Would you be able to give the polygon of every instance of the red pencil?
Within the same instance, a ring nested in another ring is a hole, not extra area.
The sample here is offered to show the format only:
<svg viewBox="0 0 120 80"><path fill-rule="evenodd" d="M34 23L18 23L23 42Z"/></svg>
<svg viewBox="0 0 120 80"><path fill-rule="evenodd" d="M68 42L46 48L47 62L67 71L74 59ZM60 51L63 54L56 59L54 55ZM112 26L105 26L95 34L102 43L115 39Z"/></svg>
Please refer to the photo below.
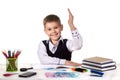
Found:
<svg viewBox="0 0 120 80"><path fill-rule="evenodd" d="M20 55L21 51L20 50L16 52L15 57L16 58Z"/></svg>
<svg viewBox="0 0 120 80"><path fill-rule="evenodd" d="M7 59L8 57L6 53L2 51L3 54Z"/></svg>

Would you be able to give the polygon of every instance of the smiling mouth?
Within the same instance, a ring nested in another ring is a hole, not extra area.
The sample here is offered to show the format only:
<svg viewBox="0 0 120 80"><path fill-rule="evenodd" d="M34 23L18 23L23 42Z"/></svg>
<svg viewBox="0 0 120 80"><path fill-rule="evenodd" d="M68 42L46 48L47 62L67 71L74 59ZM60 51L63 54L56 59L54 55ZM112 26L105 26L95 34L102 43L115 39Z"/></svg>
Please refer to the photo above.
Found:
<svg viewBox="0 0 120 80"><path fill-rule="evenodd" d="M57 36L58 34L57 32L56 34L52 34L51 36Z"/></svg>

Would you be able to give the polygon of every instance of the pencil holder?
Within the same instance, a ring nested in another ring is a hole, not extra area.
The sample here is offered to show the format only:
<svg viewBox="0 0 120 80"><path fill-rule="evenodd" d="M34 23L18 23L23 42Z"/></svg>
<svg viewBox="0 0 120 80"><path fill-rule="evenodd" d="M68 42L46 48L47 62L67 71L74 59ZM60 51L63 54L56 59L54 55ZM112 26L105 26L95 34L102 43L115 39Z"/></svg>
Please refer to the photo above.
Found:
<svg viewBox="0 0 120 80"><path fill-rule="evenodd" d="M18 62L17 58L6 58L6 70L7 72L11 72L18 71Z"/></svg>

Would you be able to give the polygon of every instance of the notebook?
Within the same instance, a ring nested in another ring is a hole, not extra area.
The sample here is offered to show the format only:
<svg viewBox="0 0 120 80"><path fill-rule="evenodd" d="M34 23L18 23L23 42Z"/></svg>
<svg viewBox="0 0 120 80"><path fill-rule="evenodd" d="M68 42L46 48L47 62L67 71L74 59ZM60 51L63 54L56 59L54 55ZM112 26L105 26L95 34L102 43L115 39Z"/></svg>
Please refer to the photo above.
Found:
<svg viewBox="0 0 120 80"><path fill-rule="evenodd" d="M105 64L113 62L113 60L108 58L100 57L99 57L95 56L97 57L92 57L84 59L83 62L89 62L99 64Z"/></svg>
<svg viewBox="0 0 120 80"><path fill-rule="evenodd" d="M113 66L104 68L100 68L93 66L86 65L82 65L83 68L92 69L102 71L107 71L116 69L116 66Z"/></svg>
<svg viewBox="0 0 120 80"><path fill-rule="evenodd" d="M103 68L105 67L117 65L116 64L114 61L106 64L97 64L92 62L88 62L84 61L82 64L82 65L86 65L95 66Z"/></svg>

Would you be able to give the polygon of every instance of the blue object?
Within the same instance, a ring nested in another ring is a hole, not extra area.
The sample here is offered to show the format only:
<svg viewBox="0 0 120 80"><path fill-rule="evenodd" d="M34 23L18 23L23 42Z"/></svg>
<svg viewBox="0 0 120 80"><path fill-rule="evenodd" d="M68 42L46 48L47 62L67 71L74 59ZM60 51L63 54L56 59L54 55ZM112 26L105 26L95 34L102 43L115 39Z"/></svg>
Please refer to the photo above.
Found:
<svg viewBox="0 0 120 80"><path fill-rule="evenodd" d="M8 57L11 58L11 52L12 51L8 50Z"/></svg>
<svg viewBox="0 0 120 80"><path fill-rule="evenodd" d="M76 74L72 72L55 72L55 77L65 77L70 78L74 78L79 76L79 74Z"/></svg>
<svg viewBox="0 0 120 80"><path fill-rule="evenodd" d="M45 75L47 78L74 78L78 77L80 75L78 73L70 72L46 72ZM52 79L50 79L50 80L51 80Z"/></svg>
<svg viewBox="0 0 120 80"><path fill-rule="evenodd" d="M65 69L61 69L57 68L58 69L54 68L43 68L46 70L50 70L61 71L67 71Z"/></svg>
<svg viewBox="0 0 120 80"><path fill-rule="evenodd" d="M97 77L102 77L102 75L96 75L92 74L94 75L91 74L90 76Z"/></svg>
<svg viewBox="0 0 120 80"><path fill-rule="evenodd" d="M102 76L103 74L104 76L104 73L100 71L92 69L91 68L91 73L97 74Z"/></svg>
<svg viewBox="0 0 120 80"><path fill-rule="evenodd" d="M55 68L43 68L46 70L53 70Z"/></svg>

